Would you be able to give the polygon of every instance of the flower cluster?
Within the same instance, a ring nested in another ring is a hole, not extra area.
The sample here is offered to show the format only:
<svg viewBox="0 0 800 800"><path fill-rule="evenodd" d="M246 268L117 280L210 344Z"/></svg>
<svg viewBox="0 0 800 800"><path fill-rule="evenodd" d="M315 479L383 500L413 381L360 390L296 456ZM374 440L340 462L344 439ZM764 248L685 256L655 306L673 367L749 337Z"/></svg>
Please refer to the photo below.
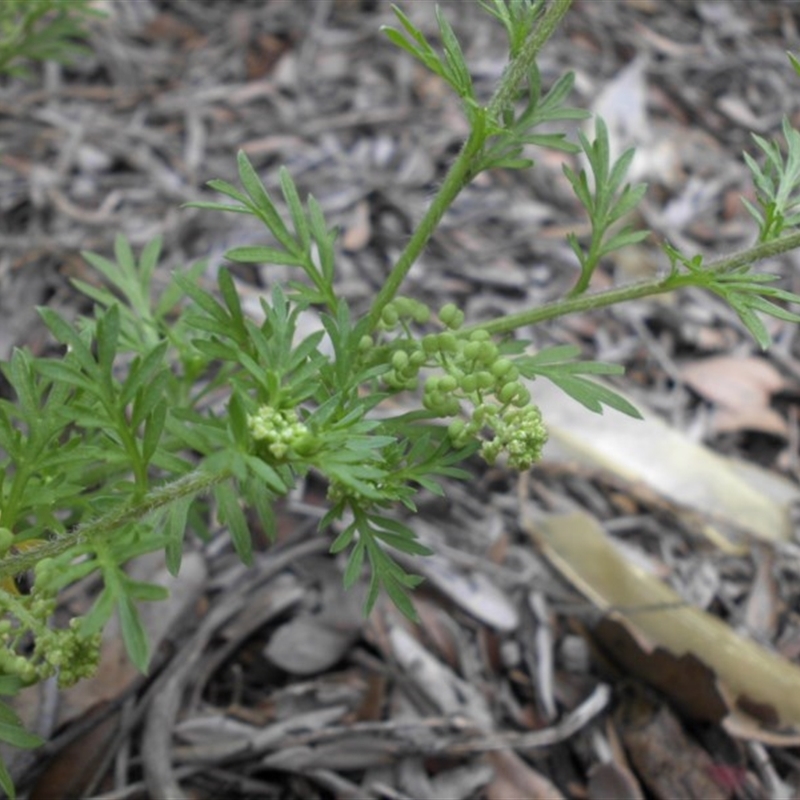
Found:
<svg viewBox="0 0 800 800"><path fill-rule="evenodd" d="M253 438L257 443L265 445L267 450L275 459L284 460L290 448L295 447L309 436L309 431L307 426L299 421L298 413L293 409L279 410L267 405L262 405L254 415L248 415L247 420L249 430Z"/></svg>
<svg viewBox="0 0 800 800"><path fill-rule="evenodd" d="M547 440L547 434L540 409L534 405L529 405L523 408L510 408L494 420L493 426L495 434L493 439L484 443L481 450L482 455L489 464L493 463L501 452L507 452L509 457L509 465L518 470L526 470L541 458L542 449Z"/></svg>
<svg viewBox="0 0 800 800"><path fill-rule="evenodd" d="M530 393L520 378L520 374L512 359L505 357L486 331L476 330L467 335L458 333L464 321L464 313L451 302L443 306L437 315L445 330L416 339L409 329L412 322L426 322L431 314L426 305L407 298L397 298L385 308L381 320L381 328L384 332L400 329L400 334L391 343L390 370L382 377L387 387L395 391L417 389L422 370L436 368L438 372L425 378L422 403L426 409L440 417L458 417L472 409L469 419L459 418L453 420L448 429L451 441L458 448L489 431L491 437L484 442L481 452L490 464L503 452L507 452L511 466L518 469L527 469L540 458L547 436L539 408L531 404ZM365 351L372 346L372 339L364 344Z"/></svg>
<svg viewBox="0 0 800 800"><path fill-rule="evenodd" d="M37 580L30 595L23 595L0 588L0 675L15 675L25 684L43 680L57 673L59 686L64 688L94 674L99 661L101 638L100 634L85 635L81 629L81 619L73 618L67 628L54 628L49 624L56 609L56 590L47 586L47 565L53 563L45 558L36 567Z"/></svg>

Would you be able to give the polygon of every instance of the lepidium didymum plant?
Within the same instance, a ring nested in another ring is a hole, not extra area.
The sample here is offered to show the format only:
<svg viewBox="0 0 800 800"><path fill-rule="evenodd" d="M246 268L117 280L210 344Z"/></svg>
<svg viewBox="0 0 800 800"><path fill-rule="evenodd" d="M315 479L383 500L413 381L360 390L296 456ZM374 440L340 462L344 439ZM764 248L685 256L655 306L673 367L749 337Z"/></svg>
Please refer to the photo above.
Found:
<svg viewBox="0 0 800 800"><path fill-rule="evenodd" d="M711 263L664 246L672 267L658 278L589 294L591 276L603 257L648 235L623 225L646 188L625 182L633 151L611 160L607 130L601 119L574 144L556 130L589 115L568 105L573 76L565 75L543 90L536 58L568 9L570 0L485 0L481 5L508 33L509 61L492 97L477 97L458 39L446 18L438 12L438 44L431 43L400 9L386 37L443 79L459 97L471 131L424 215L366 314L358 318L336 290L336 237L314 197L301 198L287 170L278 172L281 202L274 201L244 153L238 156L239 187L220 180L209 184L223 200L193 204L210 211L251 215L265 225L265 244L231 249L225 257L232 262L290 266L298 278L261 299L264 320L260 325L244 313L230 272L221 269L215 294L199 287L202 263L174 273L166 290L156 297L151 284L160 251L156 240L136 255L122 237L116 240L114 261L87 252L86 259L104 277L106 288L76 283L95 303L95 314L71 325L50 309L39 312L64 353L59 358L37 358L20 348L1 369L16 393L14 401L0 400L0 607L0 691L11 695L22 686L54 676L64 686L91 674L97 662L100 632L116 613L130 658L145 671L149 650L136 605L164 598L162 587L130 579L123 566L136 555L163 549L170 571L178 573L186 530L202 531L209 500L244 562L251 561L250 521L254 514L268 533L275 529L274 504L311 471L327 479L329 507L319 528L339 530L330 551L346 554L345 586L368 572L367 613L383 590L406 615L415 616L408 594L421 580L400 567L393 553L423 556L429 552L393 510L399 506L413 513L419 489L441 492L440 479L469 477L460 465L473 453L524 471L539 459L548 434L530 382L544 378L596 413L607 407L637 417L637 409L591 376L622 372L616 365L577 361L577 347L560 346L533 352L513 335L520 327L694 285L724 297L763 348L770 343L761 315L800 321L786 306L800 297L776 286L776 275L752 271L755 262L799 246L797 202L800 182L800 135L785 124L786 149L756 137L765 165L747 157L756 187L756 202L747 206L760 227L757 245ZM564 171L592 226L588 238L568 237L580 268L574 287L559 301L474 325L451 302L435 309L402 294L403 281L452 202L477 175L489 169L531 169L536 147L584 154L588 169ZM62 625L52 623L61 591L92 574L102 586L89 612ZM8 707L0 705L0 738L21 747L35 744ZM421 399L417 409L389 414L386 399L409 391ZM310 308L321 316L323 330L298 336L298 318ZM27 571L31 589L21 593L14 580ZM0 782L8 792L14 791L4 770Z"/></svg>

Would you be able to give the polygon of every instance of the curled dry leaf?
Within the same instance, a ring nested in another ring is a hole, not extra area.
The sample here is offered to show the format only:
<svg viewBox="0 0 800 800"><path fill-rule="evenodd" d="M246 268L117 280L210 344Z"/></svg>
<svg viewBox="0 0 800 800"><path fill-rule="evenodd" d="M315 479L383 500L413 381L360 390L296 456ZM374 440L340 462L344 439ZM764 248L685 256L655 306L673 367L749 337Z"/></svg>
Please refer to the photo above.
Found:
<svg viewBox="0 0 800 800"><path fill-rule="evenodd" d="M630 563L618 551L595 519L582 511L551 516L535 521L523 518L523 525L559 572L641 645L643 653L658 656L659 651L674 658L695 666L699 676L706 668L714 678L720 696L706 695L705 718L713 719L717 709L728 717L736 710L758 719L763 725L752 727L770 733L777 726L800 729L800 668L775 653L736 633L718 618L686 604L676 592ZM661 687L681 699L681 684L666 679ZM684 708L696 707L697 697L683 694L682 701Z"/></svg>

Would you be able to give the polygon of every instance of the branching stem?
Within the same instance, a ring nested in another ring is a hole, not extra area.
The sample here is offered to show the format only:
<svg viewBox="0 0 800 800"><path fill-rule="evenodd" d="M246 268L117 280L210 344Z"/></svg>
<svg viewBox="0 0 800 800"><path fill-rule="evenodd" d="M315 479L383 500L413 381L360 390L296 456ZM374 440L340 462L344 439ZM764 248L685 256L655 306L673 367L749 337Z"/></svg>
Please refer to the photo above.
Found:
<svg viewBox="0 0 800 800"><path fill-rule="evenodd" d="M580 313L693 286L702 286L696 274L686 272L655 279L632 283L594 294L569 297L487 322L463 327L459 333L466 335L475 330L482 329L493 335L509 333L520 328L571 314ZM748 249L728 257L721 258L706 265L701 275L723 274L800 247L800 233L794 233L772 241L758 244Z"/></svg>
<svg viewBox="0 0 800 800"><path fill-rule="evenodd" d="M474 161L480 154L488 136L486 132L473 129L447 174L443 183L375 299L369 314L369 329L374 331L386 306L396 296L409 271L424 249L445 213L473 176ZM508 65L487 107L489 120L495 119L506 106L513 101L521 83L529 74L543 45L552 35L571 4L572 0L553 0L531 32L519 54Z"/></svg>

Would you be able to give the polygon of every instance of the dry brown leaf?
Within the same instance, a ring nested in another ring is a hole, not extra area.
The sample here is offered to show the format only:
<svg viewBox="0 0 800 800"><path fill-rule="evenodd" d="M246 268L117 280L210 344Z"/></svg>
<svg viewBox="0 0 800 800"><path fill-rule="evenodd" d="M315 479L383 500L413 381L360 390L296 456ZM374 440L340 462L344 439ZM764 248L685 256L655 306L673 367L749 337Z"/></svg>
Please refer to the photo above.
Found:
<svg viewBox="0 0 800 800"><path fill-rule="evenodd" d="M95 778L99 764L108 756L109 748L116 744L115 739L120 720L121 711L117 709L94 727L90 728L72 742L47 763L46 767L37 780L29 795L30 800L69 800L73 798L87 796L86 791ZM107 709L97 705L93 711L99 718Z"/></svg>
<svg viewBox="0 0 800 800"><path fill-rule="evenodd" d="M632 638L654 653L660 648L676 658L696 659L715 675L721 695L728 699L729 711L736 707L766 723L769 731L772 720L783 726L800 726L800 668L773 652L738 634L718 618L690 606L672 589L628 562L619 552L594 518L582 511L549 516L535 522L523 519L523 524L551 562L575 587L626 628Z"/></svg>
<svg viewBox="0 0 800 800"><path fill-rule="evenodd" d="M622 620L605 617L592 631L593 638L600 646L604 654L626 674L635 677L660 690L687 716L706 722L719 723L728 713L728 706L718 688L714 671L693 654L687 653L677 657L662 647L654 646Z"/></svg>
<svg viewBox="0 0 800 800"><path fill-rule="evenodd" d="M655 705L641 692L626 692L615 716L620 734L636 771L652 794L660 800L672 800L676 798L702 798L706 800L727 800L731 796L712 779L714 764L708 753L687 736L674 714L663 704Z"/></svg>
<svg viewBox="0 0 800 800"><path fill-rule="evenodd" d="M768 406L772 396L786 387L785 379L772 364L764 358L756 357L741 358L727 355L707 358L691 362L681 369L681 377L698 394L705 399L728 409L739 410L758 408Z"/></svg>
<svg viewBox="0 0 800 800"><path fill-rule="evenodd" d="M715 434L743 431L756 431L776 436L782 438L788 438L789 432L788 424L784 417L768 406L755 406L739 409L717 408L711 419L711 432Z"/></svg>
<svg viewBox="0 0 800 800"><path fill-rule="evenodd" d="M489 753L485 756L496 772L494 777L486 789L487 800L510 800L510 798L536 798L536 800L564 800L564 795L546 778L527 764L522 758L512 751L499 751Z"/></svg>
<svg viewBox="0 0 800 800"><path fill-rule="evenodd" d="M644 800L644 796L634 775L625 767L612 761L595 765L589 770L587 793L589 800Z"/></svg>
<svg viewBox="0 0 800 800"><path fill-rule="evenodd" d="M370 219L370 209L367 201L360 201L354 208L351 219L342 236L342 245L345 250L351 252L356 252L362 250L369 242L372 235L372 229Z"/></svg>

